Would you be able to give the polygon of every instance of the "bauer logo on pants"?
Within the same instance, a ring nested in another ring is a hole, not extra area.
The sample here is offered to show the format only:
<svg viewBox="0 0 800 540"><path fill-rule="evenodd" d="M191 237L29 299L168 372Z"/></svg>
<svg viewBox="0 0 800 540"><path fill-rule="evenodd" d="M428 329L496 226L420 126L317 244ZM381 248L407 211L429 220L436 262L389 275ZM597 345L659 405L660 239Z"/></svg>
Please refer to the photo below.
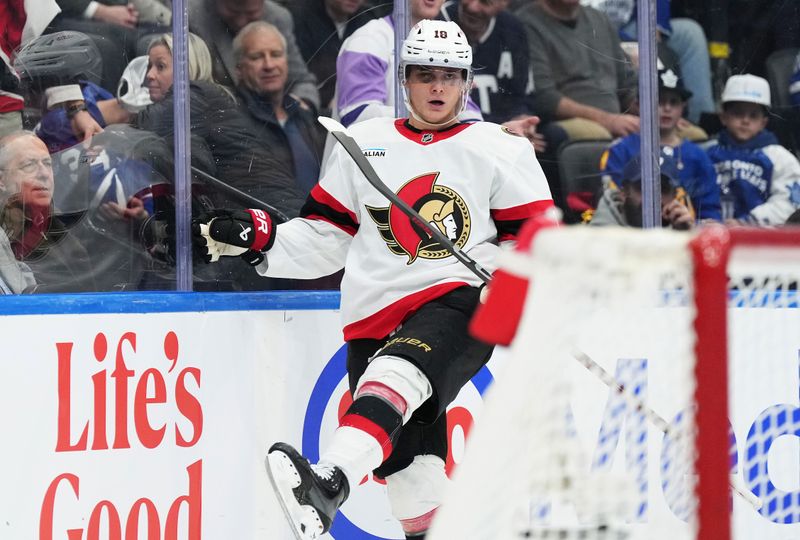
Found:
<svg viewBox="0 0 800 540"><path fill-rule="evenodd" d="M321 448L325 447L338 424L338 420L352 401L347 385L346 366L347 345L343 345L325 365L313 389L306 411L303 428L302 453L313 462L318 461ZM389 508L385 485L370 475L362 481L361 485L352 488L350 497L337 515L330 533L334 538L342 540L402 540L404 536L399 524L392 516ZM474 416L481 406L481 397L493 379L491 372L485 365L447 410L448 422L449 448L447 460L448 475L463 453L464 439L471 428Z"/></svg>

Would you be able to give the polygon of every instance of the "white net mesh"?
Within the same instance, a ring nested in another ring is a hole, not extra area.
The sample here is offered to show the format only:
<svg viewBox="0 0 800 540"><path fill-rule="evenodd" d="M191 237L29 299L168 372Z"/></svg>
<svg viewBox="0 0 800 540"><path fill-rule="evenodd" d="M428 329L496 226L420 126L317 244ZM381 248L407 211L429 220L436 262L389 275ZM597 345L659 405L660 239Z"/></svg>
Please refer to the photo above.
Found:
<svg viewBox="0 0 800 540"><path fill-rule="evenodd" d="M797 290L800 279L800 241L796 248L744 247L733 250L729 271L731 293L729 314L729 387L733 436L731 442L732 471L742 480L744 488L762 501L758 512L738 498L734 499L733 539L742 540L758 537L774 539L800 538L800 467L798 438L800 434L800 409L798 403L800 356L800 314Z"/></svg>
<svg viewBox="0 0 800 540"><path fill-rule="evenodd" d="M693 538L695 508L693 495L692 448L693 347L690 256L686 246L690 236L662 231L596 230L569 228L540 233L532 256L511 254L505 267L531 277L532 284L508 364L500 372L473 433L453 488L439 514L430 537L436 540L457 538L498 540L517 538L603 539L644 538L651 540Z"/></svg>

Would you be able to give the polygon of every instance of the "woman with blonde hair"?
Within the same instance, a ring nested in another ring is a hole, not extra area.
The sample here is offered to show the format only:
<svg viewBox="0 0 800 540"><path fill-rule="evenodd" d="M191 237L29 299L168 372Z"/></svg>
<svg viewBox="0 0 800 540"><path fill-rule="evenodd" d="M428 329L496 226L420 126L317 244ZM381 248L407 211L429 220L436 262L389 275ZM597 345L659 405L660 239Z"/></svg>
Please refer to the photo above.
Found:
<svg viewBox="0 0 800 540"><path fill-rule="evenodd" d="M237 105L236 99L230 89L213 81L211 55L205 42L199 36L189 33L188 56L191 144L194 165L234 187L271 205L290 217L298 214L305 199L295 184L290 165L279 161L261 144ZM171 34L164 34L155 38L148 48L148 62L143 84L148 90L152 103L134 114L125 109L118 100L107 100L98 104L107 124L116 123L129 123L163 137L167 145L172 145L174 105L173 82L173 39ZM242 202L234 200L222 193L211 197L220 206L242 206Z"/></svg>

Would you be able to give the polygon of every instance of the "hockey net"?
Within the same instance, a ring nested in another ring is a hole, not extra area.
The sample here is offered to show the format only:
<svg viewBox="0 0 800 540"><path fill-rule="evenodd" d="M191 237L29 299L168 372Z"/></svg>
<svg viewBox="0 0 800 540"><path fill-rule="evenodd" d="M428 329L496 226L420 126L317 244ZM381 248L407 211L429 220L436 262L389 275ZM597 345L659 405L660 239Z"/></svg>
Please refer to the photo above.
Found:
<svg viewBox="0 0 800 540"><path fill-rule="evenodd" d="M506 362L496 376L447 496L430 533L431 539L637 539L660 540L753 538L761 521L783 523L800 512L800 499L787 505L786 494L770 480L765 452L777 437L800 430L800 412L763 408L767 415L757 416L764 403L784 391L796 402L800 329L796 293L800 277L800 234L792 231L737 231L713 226L696 235L660 230L599 229L570 227L540 232L530 253L509 253L501 265L508 272L531 280L523 313ZM761 403L742 405L738 397L756 377L761 388ZM788 372L766 367L768 353L788 358ZM732 535L731 523L744 532ZM729 373L728 348L733 350Z"/></svg>

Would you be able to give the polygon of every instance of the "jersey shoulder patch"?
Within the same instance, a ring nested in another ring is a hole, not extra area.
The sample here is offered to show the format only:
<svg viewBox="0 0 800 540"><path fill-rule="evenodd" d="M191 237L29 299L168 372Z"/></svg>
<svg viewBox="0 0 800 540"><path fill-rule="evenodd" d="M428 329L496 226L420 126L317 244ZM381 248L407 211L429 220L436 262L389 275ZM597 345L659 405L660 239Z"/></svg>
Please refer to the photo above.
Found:
<svg viewBox="0 0 800 540"><path fill-rule="evenodd" d="M500 127L503 132L510 135L518 137L523 137L523 135L514 130L502 125Z"/></svg>

